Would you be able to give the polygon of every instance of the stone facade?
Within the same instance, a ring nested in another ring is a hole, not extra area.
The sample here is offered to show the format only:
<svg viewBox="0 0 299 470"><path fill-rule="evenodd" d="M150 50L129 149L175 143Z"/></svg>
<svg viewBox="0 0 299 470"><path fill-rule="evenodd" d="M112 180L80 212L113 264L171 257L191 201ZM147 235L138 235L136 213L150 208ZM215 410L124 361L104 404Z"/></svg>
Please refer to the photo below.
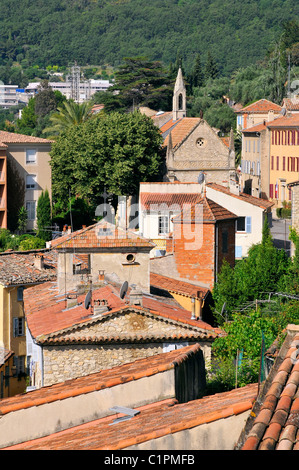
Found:
<svg viewBox="0 0 299 470"><path fill-rule="evenodd" d="M203 119L199 119L193 129L180 144L168 149L167 156L167 178L169 179L173 176L175 180L182 182L192 182L197 183L200 171L205 171L205 180L210 183L226 184L235 177L235 172L234 151L230 151L224 143L216 134L214 130ZM172 132L175 133L182 126L180 122Z"/></svg>
<svg viewBox="0 0 299 470"><path fill-rule="evenodd" d="M117 366L164 352L170 348L175 349L176 345L199 343L206 360L209 361L211 356L211 345L208 341L200 340L200 333L199 329L181 325L174 321L166 321L154 316L137 313L132 310L119 315L112 315L104 320L101 316L97 319L91 320L84 325L70 331L57 333L42 344L44 361L43 365L44 385L49 385ZM35 373L37 384L40 371L36 367ZM180 341L180 337L184 337L184 342ZM198 341L193 340L198 337Z"/></svg>

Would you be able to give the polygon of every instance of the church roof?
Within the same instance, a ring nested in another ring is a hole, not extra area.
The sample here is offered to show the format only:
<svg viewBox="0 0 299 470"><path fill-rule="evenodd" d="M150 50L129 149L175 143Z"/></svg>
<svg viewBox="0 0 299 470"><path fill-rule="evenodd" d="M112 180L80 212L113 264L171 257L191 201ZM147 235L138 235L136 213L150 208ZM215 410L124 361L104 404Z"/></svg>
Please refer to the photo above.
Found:
<svg viewBox="0 0 299 470"><path fill-rule="evenodd" d="M175 125L171 129L172 146L174 148L182 143L197 126L202 120L201 118L192 118L186 117L177 121L177 123L171 120ZM166 147L168 144L169 138L169 134L168 132L166 136L165 136L163 145ZM163 127L161 130L163 135Z"/></svg>

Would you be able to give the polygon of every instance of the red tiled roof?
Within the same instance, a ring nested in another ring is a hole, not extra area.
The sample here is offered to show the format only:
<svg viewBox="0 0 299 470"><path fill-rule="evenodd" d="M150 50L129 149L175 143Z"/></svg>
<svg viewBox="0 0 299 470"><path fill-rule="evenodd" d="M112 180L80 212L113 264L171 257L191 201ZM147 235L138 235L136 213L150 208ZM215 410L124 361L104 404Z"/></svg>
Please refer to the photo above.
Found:
<svg viewBox="0 0 299 470"><path fill-rule="evenodd" d="M99 248L108 248L131 247L142 247L151 249L155 244L146 239L139 236L132 231L119 228L112 224L102 220L95 224L63 236L52 241L51 246L57 249L76 248L76 249Z"/></svg>
<svg viewBox="0 0 299 470"><path fill-rule="evenodd" d="M262 208L267 209L273 206L274 202L252 196L245 193L241 193L238 195L233 193L227 188L215 183L209 183L206 185L210 188L218 191L240 200Z"/></svg>
<svg viewBox="0 0 299 470"><path fill-rule="evenodd" d="M140 192L140 202L142 207L146 210L151 210L149 209L155 210L155 205L159 205L166 204L171 210L171 206L176 206L177 210L181 210L184 204L193 203L197 201L199 194L197 193L154 193Z"/></svg>
<svg viewBox="0 0 299 470"><path fill-rule="evenodd" d="M299 450L299 398L298 394L299 378L299 362L298 358L299 332L299 327L292 325L288 327L289 333L283 345L277 358L258 398L256 408L254 408L249 431L247 431L244 441L242 445L242 450Z"/></svg>
<svg viewBox="0 0 299 470"><path fill-rule="evenodd" d="M160 289L168 290L166 291L182 294L188 296L200 298L205 298L209 292L208 288L201 287L184 281L178 280L158 274L150 272L150 285Z"/></svg>
<svg viewBox="0 0 299 470"><path fill-rule="evenodd" d="M23 143L44 144L49 144L52 142L51 140L38 137L24 135L22 134L15 133L3 131L0 131L0 142L7 144L8 143Z"/></svg>
<svg viewBox="0 0 299 470"><path fill-rule="evenodd" d="M295 113L295 114L283 116L273 120L267 123L267 127L271 129L279 127L280 128L299 127L299 113Z"/></svg>
<svg viewBox="0 0 299 470"><path fill-rule="evenodd" d="M178 364L182 363L198 352L200 348L199 344L195 344L168 352L155 355L117 366L110 369L104 369L99 372L68 380L64 382L58 383L12 397L0 400L0 415L4 415L11 412L45 404L91 392L108 388L162 372L175 368Z"/></svg>
<svg viewBox="0 0 299 470"><path fill-rule="evenodd" d="M27 289L24 293L24 305L27 324L32 336L40 342L46 342L57 343L61 341L70 343L78 341L72 337L72 330L77 327L92 322L105 320L111 316L120 315L129 310L159 317L193 327L190 331L186 330L185 338L203 336L213 338L219 335L221 331L200 320L192 320L190 312L184 309L174 300L161 299L151 295L143 295L143 307L128 304L120 298L116 289L110 285L93 290L93 298L107 301L109 310L101 314L101 317L94 317L92 311L84 308L85 293L78 296L78 306L66 309L65 295L59 295L55 285L50 282ZM80 339L81 343L119 341L127 340L134 341L147 341L152 338L151 332L144 332L137 335L126 335L121 332L116 336L109 336L93 337L85 336ZM172 335L171 339L179 339L176 334ZM59 332L59 338L56 337Z"/></svg>
<svg viewBox="0 0 299 470"><path fill-rule="evenodd" d="M240 113L255 113L253 114L260 113L266 113L273 110L273 111L280 112L282 108L278 105L270 101L265 99L261 99L247 106L242 108L239 112Z"/></svg>
<svg viewBox="0 0 299 470"><path fill-rule="evenodd" d="M119 450L145 442L192 428L228 418L251 410L256 396L257 384L252 384L245 387L180 404L174 399L165 400L160 402L138 407L139 413L130 419L111 425L115 418L123 415L115 415L99 419L44 437L6 448L14 450Z"/></svg>
<svg viewBox="0 0 299 470"><path fill-rule="evenodd" d="M242 129L243 134L244 133L248 133L261 132L267 128L266 123L260 123L260 124L253 126L249 128Z"/></svg>
<svg viewBox="0 0 299 470"><path fill-rule="evenodd" d="M45 252L41 251L36 253L30 252L17 252L9 253L5 252L0 254L0 284L7 286L12 285L33 284L39 282L43 282L56 279L56 255L55 251L49 252ZM38 269L34 263L35 254L44 258L44 269Z"/></svg>
<svg viewBox="0 0 299 470"><path fill-rule="evenodd" d="M205 223L214 223L220 220L235 219L237 218L237 216L210 199L205 196L199 196L197 202L191 205L191 208L183 209L180 215L173 218L173 223L188 223L192 222ZM202 211L201 213L200 206L202 206Z"/></svg>
<svg viewBox="0 0 299 470"><path fill-rule="evenodd" d="M298 111L299 109L299 99L297 98L285 98L283 101L283 106L289 111Z"/></svg>

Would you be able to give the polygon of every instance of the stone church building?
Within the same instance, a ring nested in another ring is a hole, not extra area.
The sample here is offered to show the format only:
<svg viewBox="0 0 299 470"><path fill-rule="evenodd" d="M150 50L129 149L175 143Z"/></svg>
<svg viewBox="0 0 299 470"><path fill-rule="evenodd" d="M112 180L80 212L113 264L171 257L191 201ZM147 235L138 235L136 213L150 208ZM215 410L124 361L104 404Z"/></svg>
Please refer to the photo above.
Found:
<svg viewBox="0 0 299 470"><path fill-rule="evenodd" d="M229 139L222 139L217 133L205 120L200 117L187 117L186 90L181 69L179 69L174 89L173 100L173 108L172 112L164 112L160 111L151 116L155 124L160 128L164 141L164 146L166 149L166 173L163 181L196 182L198 182L199 175L204 171L206 183L217 183L227 186L236 181L235 160L234 141L232 131Z"/></svg>

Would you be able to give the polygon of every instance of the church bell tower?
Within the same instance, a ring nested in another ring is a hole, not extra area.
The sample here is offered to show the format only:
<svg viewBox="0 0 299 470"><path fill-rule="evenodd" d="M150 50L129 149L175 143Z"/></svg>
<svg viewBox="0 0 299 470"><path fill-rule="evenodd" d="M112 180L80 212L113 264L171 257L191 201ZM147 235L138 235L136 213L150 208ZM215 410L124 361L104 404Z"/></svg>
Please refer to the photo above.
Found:
<svg viewBox="0 0 299 470"><path fill-rule="evenodd" d="M173 121L175 121L184 117L186 117L186 90L184 82L181 68L179 68L178 73L175 84L173 98Z"/></svg>

